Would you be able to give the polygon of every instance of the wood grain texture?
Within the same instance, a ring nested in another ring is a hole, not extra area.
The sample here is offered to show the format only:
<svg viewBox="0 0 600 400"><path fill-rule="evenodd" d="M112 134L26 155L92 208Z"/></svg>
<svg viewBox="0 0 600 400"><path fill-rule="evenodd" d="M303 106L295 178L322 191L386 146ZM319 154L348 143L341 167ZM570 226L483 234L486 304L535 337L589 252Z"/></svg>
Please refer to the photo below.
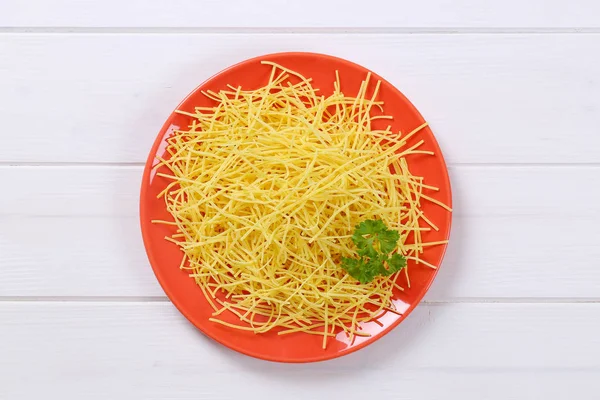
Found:
<svg viewBox="0 0 600 400"><path fill-rule="evenodd" d="M180 399L213 400L236 399L450 400L565 399L597 400L600 389L600 246L600 152L600 78L600 2L596 0L421 0L324 1L248 0L0 0L0 317L0 399ZM376 71L403 91L430 122L450 165L455 208L451 243L442 270L424 301L399 327L374 345L341 359L310 365L286 365L263 362L231 352L201 335L166 299L148 264L139 232L138 197L143 162L162 123L185 95L215 72L246 58L278 51L315 51L343 57Z"/></svg>
<svg viewBox="0 0 600 400"><path fill-rule="evenodd" d="M581 399L595 399L600 387L597 377L600 372L600 323L596 317L600 311L600 304L468 304L422 305L399 327L371 346L341 359L310 365L289 365L264 362L233 353L204 337L168 303L90 303L0 302L0 319L3 323L0 333L0 397L8 399L38 399L49 394L58 394L67 399L107 399L235 399L243 393L245 399L305 398L328 399L339 395L349 399L420 399L459 398L468 400L522 398L564 399L569 394Z"/></svg>
<svg viewBox="0 0 600 400"><path fill-rule="evenodd" d="M598 77L600 34L525 35L521 34L467 34L463 35L415 34L364 35L360 34L245 34L2 34L0 40L0 116L4 125L0 133L0 161L7 163L66 162L124 163L143 162L160 126L182 98L198 84L213 74L235 62L265 53L294 50L323 52L347 58L374 70L389 80L407 95L430 122L449 163L600 163L600 134L600 84Z"/></svg>
<svg viewBox="0 0 600 400"><path fill-rule="evenodd" d="M600 189L592 183L600 180L600 167L501 167L455 166L450 169L455 208L451 242L442 269L426 300L433 301L450 301L467 298L555 298L600 299L600 271L592 260L600 258L600 233L597 228L600 223ZM0 172L6 187L20 187L9 196L0 196L0 275L0 296L163 296L148 264L140 237L138 214L138 193L142 167L84 167L2 167ZM572 194L576 193L586 200L574 207Z"/></svg>
<svg viewBox="0 0 600 400"><path fill-rule="evenodd" d="M295 1L259 0L255 1L235 0L222 1L216 0L180 0L173 2L162 0L135 0L131 1L105 0L100 2L91 0L56 0L49 2L42 0L4 0L0 5L0 26L17 27L41 26L46 27L162 27L243 28L270 27L281 28L326 27L347 28L380 27L432 27L436 28L475 27L599 27L600 23L596 17L600 11L598 2L591 0L532 0L525 2L516 0L494 1L464 0L432 0L416 1L373 0L367 3L355 1L333 0L323 1L315 0Z"/></svg>

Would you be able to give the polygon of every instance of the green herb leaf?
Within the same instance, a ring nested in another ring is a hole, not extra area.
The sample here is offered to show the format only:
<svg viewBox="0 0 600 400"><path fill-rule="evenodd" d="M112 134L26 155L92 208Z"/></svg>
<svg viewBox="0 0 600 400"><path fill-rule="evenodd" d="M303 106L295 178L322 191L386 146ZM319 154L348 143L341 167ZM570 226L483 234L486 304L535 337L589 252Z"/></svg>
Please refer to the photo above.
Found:
<svg viewBox="0 0 600 400"><path fill-rule="evenodd" d="M378 258L369 259L364 257L359 259L349 258L344 257L342 260L342 268L348 272L348 274L363 284L371 282L376 276L380 274L383 267L382 261Z"/></svg>
<svg viewBox="0 0 600 400"><path fill-rule="evenodd" d="M388 229L382 220L366 220L356 226L352 239L357 248L357 253L362 256L375 257L379 254L389 254L394 250L400 237L398 231Z"/></svg>
<svg viewBox="0 0 600 400"><path fill-rule="evenodd" d="M342 257L342 268L347 271L349 275L356 279L363 284L371 282L377 275L388 276L399 271L406 266L406 260L403 255L396 253L390 255L396 248L400 235L396 230L388 229L384 222L380 220L365 220L356 226L354 234L352 236L352 241L356 245L359 258Z"/></svg>
<svg viewBox="0 0 600 400"><path fill-rule="evenodd" d="M362 260L358 259L343 257L342 260L342 268L350 275L356 279L360 276L360 273Z"/></svg>
<svg viewBox="0 0 600 400"><path fill-rule="evenodd" d="M395 253L387 260L388 268L385 274L383 274L387 276L397 272L406 267L406 259L403 255L396 253Z"/></svg>

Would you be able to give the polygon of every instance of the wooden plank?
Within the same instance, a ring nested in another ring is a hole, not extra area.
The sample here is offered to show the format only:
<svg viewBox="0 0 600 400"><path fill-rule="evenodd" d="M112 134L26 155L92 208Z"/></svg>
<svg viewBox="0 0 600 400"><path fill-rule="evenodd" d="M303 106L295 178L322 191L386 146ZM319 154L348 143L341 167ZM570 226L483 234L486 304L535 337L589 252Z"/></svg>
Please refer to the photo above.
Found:
<svg viewBox="0 0 600 400"><path fill-rule="evenodd" d="M540 298L600 298L600 279L597 265L589 260L600 257L598 246L600 235L592 227L600 222L597 218L582 218L564 221L558 229L556 221L548 217L525 216L500 218L455 218L452 240L440 273L426 299L432 301L449 301L466 298L508 298L513 297ZM0 263L3 273L0 277L0 296L163 296L147 261L141 241L137 218L110 217L35 218L2 218L0 229L0 250L3 257Z"/></svg>
<svg viewBox="0 0 600 400"><path fill-rule="evenodd" d="M35 385L26 383L25 378L9 382L0 392L10 399L27 400L36 400L49 392L61 393L61 398L68 400L77 400L81 398L103 400L109 397L114 399L185 400L232 400L240 398L254 400L286 398L292 400L326 400L343 394L344 399L359 400L366 398L375 398L379 400L437 400L460 394L460 400L495 400L518 399L522 396L533 399L560 400L573 396L580 400L596 400L595 396L600 389L597 378L598 372L555 370L474 370L406 371L402 365L397 370L388 372L367 372L368 380L359 375L362 371L351 373L322 373L318 375L303 367L296 371L281 372L270 367L263 373L264 364L245 367L235 378L226 372L217 375L209 370L194 373L170 366L165 375L157 375L166 369L160 366L149 374L144 371L126 375L117 375L113 370L105 375L103 367L95 369L84 364L83 372L73 371L78 380L70 380L51 372L37 378ZM116 366L115 371L124 371ZM14 370L9 376L15 375Z"/></svg>
<svg viewBox="0 0 600 400"><path fill-rule="evenodd" d="M600 235L595 227L600 223L600 189L591 183L600 180L600 167L491 167L457 166L450 169L454 193L455 217L451 242L443 267L427 298L431 301L446 301L467 298L541 297L546 298L600 298L600 271L590 259L600 258L599 246ZM148 264L140 237L138 217L138 191L141 167L88 167L0 167L0 173L6 186L12 188L9 195L0 198L0 296L163 296ZM574 192L582 199L577 205L573 203Z"/></svg>
<svg viewBox="0 0 600 400"><path fill-rule="evenodd" d="M0 5L0 26L17 27L193 27L210 28L320 28L324 27L351 28L379 27L410 28L431 27L435 28L540 27L599 27L597 18L600 8L595 0L568 1L564 0L531 0L527 2L512 0L485 2L474 0L459 0L451 2L440 0L411 1L377 0L366 3L337 0L328 1L308 0L302 2L267 0L261 0L250 2L242 0L217 1L211 0L181 0L176 3L160 0L119 2L115 0L96 1L56 0L51 3L41 0L5 0Z"/></svg>
<svg viewBox="0 0 600 400"><path fill-rule="evenodd" d="M600 163L600 136L596 133L600 122L600 89L597 72L600 59L600 34L495 35L485 34L448 35L430 34L351 35L341 34L244 34L4 34L0 38L0 118L5 123L0 133L0 160L6 163L68 162L122 163L143 162L159 128L178 102L200 82L231 64L249 57L277 51L302 50L330 53L358 62L376 71L396 85L412 100L430 122L449 163Z"/></svg>
<svg viewBox="0 0 600 400"><path fill-rule="evenodd" d="M599 304L464 304L422 305L399 327L371 346L351 355L328 362L306 365L288 365L263 362L231 352L201 335L168 303L121 303L1 302L0 359L0 397L15 399L37 399L49 393L61 393L62 398L227 399L243 397L249 399L281 398L302 399L331 399L342 389L349 399L373 398L382 399L439 399L450 393L459 393L466 400L520 398L564 399L571 393L582 399L594 399L600 387L597 377L600 372L600 339Z"/></svg>
<svg viewBox="0 0 600 400"><path fill-rule="evenodd" d="M454 201L454 216L479 217L545 216L576 217L597 216L600 212L597 206L600 202L600 188L593 183L600 180L600 166L512 166L454 165L449 168ZM11 188L9 195L0 196L0 217L39 216L57 217L62 216L124 216L133 217L138 215L139 199L143 166L104 166L86 165L68 166L0 166L0 176L5 187ZM575 192L581 198L578 204L573 204Z"/></svg>

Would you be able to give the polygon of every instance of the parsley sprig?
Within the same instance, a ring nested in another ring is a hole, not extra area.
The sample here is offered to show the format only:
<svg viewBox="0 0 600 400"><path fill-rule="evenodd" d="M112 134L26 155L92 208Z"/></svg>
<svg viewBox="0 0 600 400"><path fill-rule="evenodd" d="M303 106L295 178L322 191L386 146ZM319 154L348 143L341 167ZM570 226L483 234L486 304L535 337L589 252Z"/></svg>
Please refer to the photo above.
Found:
<svg viewBox="0 0 600 400"><path fill-rule="evenodd" d="M384 222L380 220L366 220L356 225L352 240L357 249L358 258L342 257L342 268L361 283L365 284L371 282L377 275L387 276L391 275L399 271L406 266L406 260L404 256L398 253L390 254L397 248L397 243L400 238L398 231L387 228Z"/></svg>

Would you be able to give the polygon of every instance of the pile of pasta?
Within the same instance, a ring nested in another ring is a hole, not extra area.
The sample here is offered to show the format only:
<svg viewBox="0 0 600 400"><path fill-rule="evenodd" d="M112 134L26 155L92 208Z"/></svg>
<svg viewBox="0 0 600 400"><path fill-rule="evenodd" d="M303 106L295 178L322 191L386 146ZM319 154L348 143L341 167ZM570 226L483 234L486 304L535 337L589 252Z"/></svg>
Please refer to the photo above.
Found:
<svg viewBox="0 0 600 400"><path fill-rule="evenodd" d="M423 193L424 189L437 190L409 172L406 155L419 153L433 154L419 149L423 141L408 142L425 124L406 134L392 134L390 127L381 131L371 127L376 119L392 119L383 114L383 103L377 100L380 82L373 82L369 73L355 96L349 96L340 91L340 78L337 73L332 94L324 96L302 75L275 63L263 62L272 69L266 86L251 90L230 86L225 90L202 92L215 102L213 107L198 107L192 112L178 111L191 117L191 125L169 136L166 154L160 159L161 175L170 182L161 195L173 220L152 222L176 225L176 233L167 239L177 244L183 253L181 265L197 283L214 310L211 321L237 329L261 333L274 330L280 335L300 332L323 336L323 348L329 338L343 331L350 337L369 335L361 330L361 324L387 312L395 312L392 300L395 292L404 289L397 284L397 275L378 277L369 284L359 284L340 267L341 257L352 257L356 250L350 238L355 226L366 219L378 219L401 234L397 251L408 258L434 268L419 258L425 246L445 243L422 243L422 231L438 228L420 211L422 201L436 201ZM240 319L238 324L221 319L223 313L233 313ZM400 272L409 276L407 267Z"/></svg>

